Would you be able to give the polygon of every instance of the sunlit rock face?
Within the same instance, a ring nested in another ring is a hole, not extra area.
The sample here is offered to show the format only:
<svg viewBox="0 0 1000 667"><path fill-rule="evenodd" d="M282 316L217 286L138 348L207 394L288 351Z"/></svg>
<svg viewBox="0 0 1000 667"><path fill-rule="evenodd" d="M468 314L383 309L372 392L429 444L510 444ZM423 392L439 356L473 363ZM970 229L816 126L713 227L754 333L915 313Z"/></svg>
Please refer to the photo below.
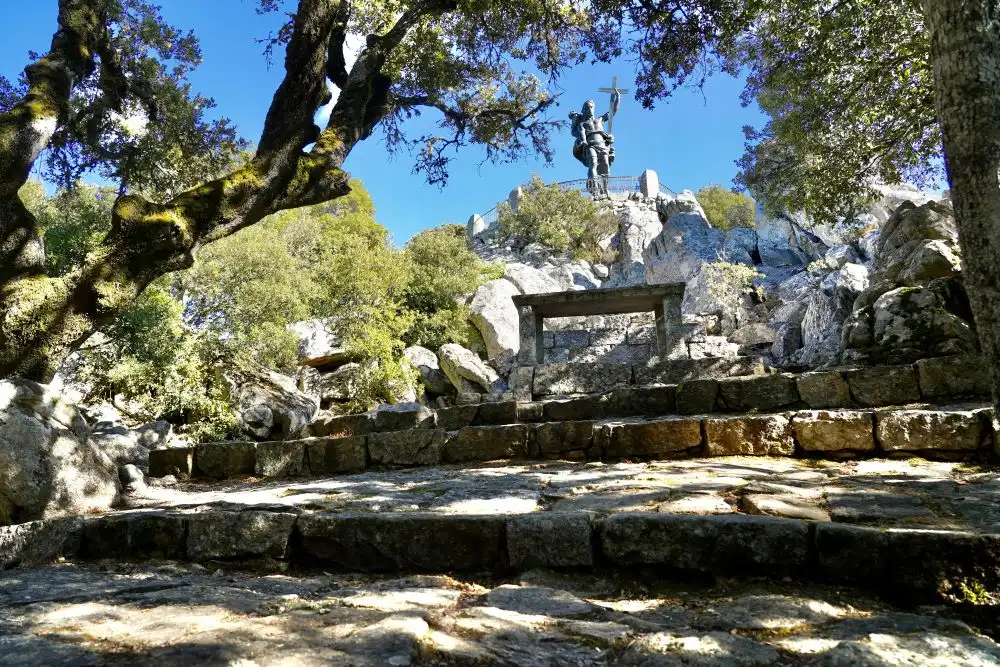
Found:
<svg viewBox="0 0 1000 667"><path fill-rule="evenodd" d="M30 381L12 379L0 381L0 526L39 519L109 510L119 491L118 472L114 462L92 441L90 430L78 409L47 387Z"/></svg>

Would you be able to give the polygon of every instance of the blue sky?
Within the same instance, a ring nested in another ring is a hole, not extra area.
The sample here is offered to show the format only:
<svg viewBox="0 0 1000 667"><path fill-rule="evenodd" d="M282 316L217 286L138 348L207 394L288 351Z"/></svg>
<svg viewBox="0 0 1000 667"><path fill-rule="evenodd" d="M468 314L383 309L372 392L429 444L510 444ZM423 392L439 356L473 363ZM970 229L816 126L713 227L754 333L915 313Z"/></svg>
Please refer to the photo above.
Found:
<svg viewBox="0 0 1000 667"><path fill-rule="evenodd" d="M663 184L675 190L717 183L729 186L736 171L734 161L743 153L743 125L760 125L764 120L755 108L742 108L739 101L742 82L721 74L710 81L703 91L682 90L654 110L643 110L631 96L626 96L615 120L617 158L613 172L618 175L637 175L647 168L656 170ZM449 184L443 189L428 185L412 171L412 162L405 153L390 161L378 131L354 150L345 166L363 181L373 196L379 221L387 226L399 244L421 229L449 222L465 222L471 214L485 212L536 171L548 182L584 178L587 171L571 154L572 139L567 129L554 139L555 163L547 168L541 159L506 165L482 164L483 152L475 146L467 147L453 164ZM256 142L273 92L284 73L280 59L268 70L257 39L264 37L280 23L277 15L262 17L255 14L256 0L162 0L164 17L181 28L193 28L200 38L205 61L191 78L196 89L217 101L217 113L233 119L244 137ZM55 25L57 0L32 0L5 11L0 46L0 73L14 80L27 63L27 50L46 51ZM608 65L582 66L566 74L558 83L564 92L554 115L564 118L589 98L597 98L599 114L607 110L607 95L597 95L596 88L608 86L613 75L619 76L620 85L633 89L633 64L624 60Z"/></svg>

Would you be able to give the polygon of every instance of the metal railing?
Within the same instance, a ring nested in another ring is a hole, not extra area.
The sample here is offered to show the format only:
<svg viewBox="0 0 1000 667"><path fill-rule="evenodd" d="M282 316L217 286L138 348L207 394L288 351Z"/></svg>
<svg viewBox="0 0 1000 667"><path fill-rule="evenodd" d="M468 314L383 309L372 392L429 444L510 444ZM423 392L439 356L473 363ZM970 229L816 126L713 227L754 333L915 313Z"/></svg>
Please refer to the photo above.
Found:
<svg viewBox="0 0 1000 667"><path fill-rule="evenodd" d="M608 194L633 194L641 191L640 176L610 176L608 180ZM589 179L584 178L550 184L565 190L588 191ZM500 206L507 202L503 200L486 213L480 216L487 229L495 226L499 220ZM670 189L660 184L659 189L661 193L671 197L677 197L676 193Z"/></svg>

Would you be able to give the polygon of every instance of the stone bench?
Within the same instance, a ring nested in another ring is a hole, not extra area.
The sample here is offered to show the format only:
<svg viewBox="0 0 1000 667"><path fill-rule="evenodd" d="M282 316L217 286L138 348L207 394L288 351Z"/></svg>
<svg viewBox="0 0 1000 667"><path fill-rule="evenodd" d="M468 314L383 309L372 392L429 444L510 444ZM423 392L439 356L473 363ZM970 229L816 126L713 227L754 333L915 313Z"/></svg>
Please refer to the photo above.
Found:
<svg viewBox="0 0 1000 667"><path fill-rule="evenodd" d="M518 310L519 317L520 351L514 381L515 393L531 395L530 382L521 382L532 374L521 371L544 363L543 323L546 318L623 314L643 312L653 312L655 316L657 352L659 357L665 359L674 355L678 346L683 346L681 306L685 287L684 282L649 286L588 290L514 296L513 301Z"/></svg>

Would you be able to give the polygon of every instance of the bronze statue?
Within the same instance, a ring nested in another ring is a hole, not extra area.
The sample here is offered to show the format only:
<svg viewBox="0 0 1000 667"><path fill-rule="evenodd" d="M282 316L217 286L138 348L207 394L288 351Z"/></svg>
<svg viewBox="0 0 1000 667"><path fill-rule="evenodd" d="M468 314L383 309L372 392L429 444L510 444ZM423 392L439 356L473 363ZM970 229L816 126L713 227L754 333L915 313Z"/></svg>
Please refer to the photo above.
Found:
<svg viewBox="0 0 1000 667"><path fill-rule="evenodd" d="M620 94L618 90L613 90L611 102L611 109L601 116L595 116L595 102L589 99L583 106L581 113L571 112L569 116L572 122L572 132L575 138L573 153L575 157L588 167L588 191L597 199L609 199L608 186L610 174L610 165L615 161L614 136L604 130L604 122L611 122L620 105Z"/></svg>

